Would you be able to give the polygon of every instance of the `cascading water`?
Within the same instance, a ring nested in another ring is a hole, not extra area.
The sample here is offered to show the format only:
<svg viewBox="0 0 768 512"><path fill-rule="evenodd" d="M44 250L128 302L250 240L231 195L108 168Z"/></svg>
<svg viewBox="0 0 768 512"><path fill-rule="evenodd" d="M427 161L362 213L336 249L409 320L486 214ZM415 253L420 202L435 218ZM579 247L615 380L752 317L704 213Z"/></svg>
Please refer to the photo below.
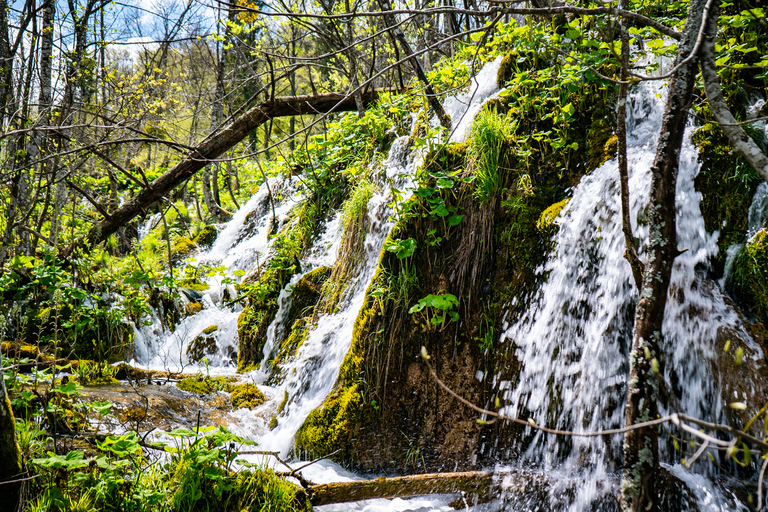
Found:
<svg viewBox="0 0 768 512"><path fill-rule="evenodd" d="M238 345L237 330L237 320L241 306L230 307L222 303L226 294L231 300L237 296L232 281L238 279L232 273L237 271L246 272L267 258L271 245L268 237L274 212L275 222L282 223L290 210L301 200L302 196L297 187L298 180L284 182L272 177L233 217L225 226L210 249L198 255L194 263L200 270L200 277L209 288L200 294L201 311L182 320L173 332L169 333L156 313L149 324L136 327L134 346L136 363L149 368L179 371L186 367L193 366L187 353L190 344L206 329L216 325L216 330L211 334L215 341L214 349L204 354L211 367L231 367L235 362ZM273 213L271 200L278 192L285 198L275 204ZM207 267L225 268L224 276L220 271L204 272Z"/></svg>
<svg viewBox="0 0 768 512"><path fill-rule="evenodd" d="M506 413L565 430L592 431L622 426L633 310L637 296L623 252L617 163L611 160L583 179L559 217L554 253L539 271L545 280L526 313L506 329L501 338L522 364L517 380L496 382ZM335 314L321 315L294 357L279 364L280 382L267 386L269 359L284 335L293 287L306 272L335 263L342 233L339 213L331 216L301 263L304 272L294 276L278 298L279 309L268 331L261 368L244 376L260 385L269 400L255 411L242 409L230 414L232 431L259 442L260 449L288 454L295 434L309 413L321 404L333 386L352 338L352 330L391 224L391 186L406 191L423 155L408 148L408 137L401 137L392 144L378 190L369 202L364 262L351 278ZM745 335L738 316L725 301L719 288L706 281L703 270L717 250L717 233L707 234L699 209L700 195L693 189L697 153L687 137L681 155L677 193L678 244L685 252L676 260L664 322L665 380L675 383L676 410L720 421L720 401L710 373L714 336L724 325ZM521 441L520 465L537 468L558 476L549 490L551 509L587 510L616 496L622 437L559 439L528 430ZM215 325L216 352L208 358L215 371L232 374L232 356L237 347L237 317L241 308L221 304L225 294L234 299L234 288L215 275L206 279L210 287L202 296L203 311L183 320L173 334L161 333L159 321L137 333L136 361L148 366L174 369L190 364L185 349L204 328ZM246 272L269 258L270 243L267 234L273 224L269 188L274 193L281 185L274 177L228 222L209 251L197 256L198 263ZM648 201L649 173L661 124L663 87L643 82L632 92L628 120L631 205L634 232L639 241L648 238L644 209ZM498 59L481 70L468 93L445 102L456 127L451 140L462 141L483 101L497 93ZM706 479L673 464L669 470L688 485L703 504L716 511L732 505ZM365 510L447 510L445 499L370 501ZM356 478L332 463L316 463L304 476L318 483ZM280 194L286 198L274 205L276 222L281 225L302 195L292 182ZM266 425L287 395L274 429ZM506 497L493 507L509 505Z"/></svg>
<svg viewBox="0 0 768 512"><path fill-rule="evenodd" d="M391 218L392 187L398 189L404 200L410 193L412 176L421 164L424 148L413 150L409 147L409 136L403 136L394 141L380 173L376 168L372 174L380 174L378 189L368 203L368 227L365 242L364 261L355 275L351 276L335 313L321 315L294 357L280 363L277 369L269 368L271 357L288 326L284 325L291 305L293 286L306 274L319 267L334 265L342 236L340 214L332 215L301 261L302 272L295 275L278 296L278 312L268 329L261 368L241 377L257 383L267 397L267 402L255 410L241 409L230 414L230 428L239 435L258 441L261 449L289 454L295 433L312 410L321 405L336 381L341 363L349 349L355 320L362 306L367 288L375 272L385 239L394 224ZM218 269L203 280L209 286L199 297L203 310L183 319L172 333L167 333L156 314L152 325L136 328L135 359L138 364L150 368L175 370L197 368L188 355L188 347L207 328L217 326L211 335L215 341L215 351L206 354L210 371L217 374L233 374L237 343L237 318L243 306L226 304L224 298L234 299L237 295L232 282L237 280L235 271L250 272L270 257L270 229L274 231L273 211L278 224L284 223L290 211L302 198L297 182L282 184L273 177L234 216L223 228L211 248L197 255L194 264L201 269ZM458 124L452 139L463 140L475 115L484 101L497 92L496 77L500 59L485 66L474 80L470 92L450 100L447 109ZM442 499L421 499L412 500L377 500L366 506L372 510L450 509ZM314 465L308 477L317 482L335 481L357 477L328 462ZM287 395L274 429L267 428L267 419L273 416ZM266 381L276 373L282 377L271 387ZM270 199L279 195L285 198L272 206ZM228 278L224 279L219 273L223 267Z"/></svg>
<svg viewBox="0 0 768 512"><path fill-rule="evenodd" d="M501 339L515 354L521 369L516 382L502 381L497 385L504 402L503 412L513 417L532 418L539 424L562 430L586 432L622 427L636 292L628 263L623 258L618 167L613 159L582 179L559 218L554 252L539 270L545 280L526 313L503 333ZM688 134L682 147L676 197L678 248L685 251L675 261L663 326L664 340L665 381L675 385L670 391L679 398L672 409L708 419L723 420L717 386L710 373L714 339L720 327L727 326L750 338L742 329L738 315L724 300L721 289L706 282L703 270L717 253L717 233L707 234L699 208L701 196L694 188L693 180L698 171L697 154ZM621 462L622 436L606 438L571 438L545 435L528 427L520 443L522 464L560 474L550 491L553 509L588 510L617 494L616 474ZM637 86L630 96L628 118L628 154L633 232L640 241L648 238L644 209L648 202L651 167L661 126L664 87L647 81Z"/></svg>

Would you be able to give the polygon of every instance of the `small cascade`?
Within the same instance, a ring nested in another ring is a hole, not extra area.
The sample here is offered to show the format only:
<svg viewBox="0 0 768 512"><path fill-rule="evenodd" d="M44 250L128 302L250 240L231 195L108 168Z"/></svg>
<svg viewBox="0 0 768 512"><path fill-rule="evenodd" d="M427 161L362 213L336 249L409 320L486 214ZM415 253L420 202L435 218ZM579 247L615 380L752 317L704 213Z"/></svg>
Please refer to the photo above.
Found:
<svg viewBox="0 0 768 512"><path fill-rule="evenodd" d="M210 249L197 255L196 261L191 262L204 272L206 267L224 266L227 272L209 272L208 276L200 275L208 289L200 294L201 311L184 318L170 334L156 313L151 319L151 324L136 327L134 344L135 362L148 368L177 371L197 366L190 362L189 350L195 343L200 347L191 349L206 357L209 365L213 367L231 367L235 364L238 347L237 319L242 306L238 304L233 307L223 304L224 298L235 299L237 293L232 283L241 280L233 273L237 271L247 272L268 258L270 247L269 234L274 222L282 223L292 208L302 199L298 179L285 182L277 178L270 178L224 227ZM284 198L274 205L274 221L271 201L278 193Z"/></svg>
<svg viewBox="0 0 768 512"><path fill-rule="evenodd" d="M768 182L761 182L758 186L749 209L748 218L747 239L752 238L759 230L768 226Z"/></svg>
<svg viewBox="0 0 768 512"><path fill-rule="evenodd" d="M749 241L759 231L764 228L768 227L768 183L762 181L758 186L754 194L748 213L748 222L746 236L746 241ZM728 247L726 257L723 276L719 282L720 286L724 287L729 284L733 271L733 266L745 243L736 243Z"/></svg>
<svg viewBox="0 0 768 512"><path fill-rule="evenodd" d="M558 228L554 252L539 271L545 280L524 316L507 328L501 338L520 363L519 379L496 383L507 415L533 419L539 424L562 430L585 432L621 427L623 423L634 307L638 298L628 263L623 259L624 243L621 227L618 163L613 159L582 179L557 221ZM707 234L699 208L701 197L692 183L698 170L697 153L687 134L681 151L677 193L678 248L686 251L675 260L664 321L664 377L680 400L674 408L693 416L722 419L720 399L710 372L715 337L720 327L727 326L750 339L741 326L737 313L725 302L721 289L704 280L709 259L717 254L717 232ZM617 473L621 462L622 438L569 438L546 436L528 427L520 444L523 464L564 473L549 493L559 509L585 510L609 496L616 496ZM651 171L664 108L664 87L646 81L635 88L628 101L628 157L630 173L630 208L634 235L644 241L649 235L645 220Z"/></svg>
<svg viewBox="0 0 768 512"><path fill-rule="evenodd" d="M278 419L278 426L261 437L260 444L285 454L291 449L294 436L310 412L321 405L336 381L343 358L349 350L355 321L363 304L366 291L374 275L385 239L394 224L390 217L392 211L388 204L392 201L391 189L392 185L401 190L409 188L412 175L422 162L421 151L408 152L408 135L394 140L388 158L384 163L386 178L379 191L373 195L368 204L368 233L365 240L365 262L357 275L352 277L341 299L337 312L320 316L316 325L298 351L296 357L280 366L285 379L276 392L278 396L289 396L288 401L283 413Z"/></svg>
<svg viewBox="0 0 768 512"><path fill-rule="evenodd" d="M148 235L151 230L155 228L160 221L161 215L160 213L155 213L143 222L139 224L137 231L138 237L139 242Z"/></svg>
<svg viewBox="0 0 768 512"><path fill-rule="evenodd" d="M337 212L335 216L328 222L322 235L309 251L308 255L302 260L302 272L295 274L281 292L278 298L278 310L274 319L269 326L267 332L267 338L263 350L263 359L261 363L261 368L266 368L272 356L276 341L281 340L286 327L285 322L288 316L292 302L292 290L301 278L320 267L331 266L335 263L342 236L341 229L341 212Z"/></svg>
<svg viewBox="0 0 768 512"><path fill-rule="evenodd" d="M479 71L477 75L471 78L469 90L465 93L446 99L444 107L446 112L451 118L453 129L450 142L463 142L468 135L473 121L483 104L489 99L497 96L500 91L497 81L497 76L502 59L501 55L493 61L488 63Z"/></svg>

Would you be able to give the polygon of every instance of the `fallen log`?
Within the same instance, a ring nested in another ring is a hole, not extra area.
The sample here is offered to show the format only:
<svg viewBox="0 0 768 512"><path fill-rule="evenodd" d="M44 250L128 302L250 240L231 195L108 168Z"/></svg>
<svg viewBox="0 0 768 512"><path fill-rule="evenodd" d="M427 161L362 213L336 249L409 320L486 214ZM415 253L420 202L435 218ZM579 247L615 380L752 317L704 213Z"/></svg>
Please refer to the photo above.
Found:
<svg viewBox="0 0 768 512"><path fill-rule="evenodd" d="M438 494L451 494L462 493L474 495L483 501L497 494L499 490L499 482L492 471L473 471L475 472L441 473L423 474L358 481L340 482L312 486L306 489L311 505L318 506L336 503L345 503L371 499L388 498L407 498L421 495Z"/></svg>
<svg viewBox="0 0 768 512"><path fill-rule="evenodd" d="M152 182L134 197L125 203L102 221L92 227L89 232L59 252L59 258L67 262L76 249L90 247L104 241L119 228L153 205L174 188L193 176L196 172L244 139L256 128L268 120L279 117L349 111L357 111L357 106L353 97L342 93L327 93L323 94L285 97L279 97L260 103L233 121L223 129L212 134L204 140L182 160ZM376 90L363 93L363 103L372 103L383 90Z"/></svg>

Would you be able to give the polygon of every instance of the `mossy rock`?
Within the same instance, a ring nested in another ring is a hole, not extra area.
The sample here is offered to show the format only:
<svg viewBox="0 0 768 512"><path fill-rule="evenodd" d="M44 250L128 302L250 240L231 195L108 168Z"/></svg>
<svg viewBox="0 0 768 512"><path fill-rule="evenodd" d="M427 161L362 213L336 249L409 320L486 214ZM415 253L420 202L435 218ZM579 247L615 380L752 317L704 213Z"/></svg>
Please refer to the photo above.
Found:
<svg viewBox="0 0 768 512"><path fill-rule="evenodd" d="M183 260L192 254L198 247L189 237L178 237L173 243L171 249L171 257L176 262Z"/></svg>
<svg viewBox="0 0 768 512"><path fill-rule="evenodd" d="M291 327L290 333L280 344L277 353L272 361L273 372L277 370L280 364L286 362L295 355L297 351L307 339L310 325L312 324L312 317L304 317L295 321Z"/></svg>
<svg viewBox="0 0 768 512"><path fill-rule="evenodd" d="M190 361L197 362L208 356L215 354L217 352L218 346L214 334L218 329L218 325L213 325L204 329L201 334L196 337L191 341L186 350L186 353Z"/></svg>
<svg viewBox="0 0 768 512"><path fill-rule="evenodd" d="M35 359L41 355L37 346L25 343L19 342L3 341L0 345L0 349L4 355L12 359Z"/></svg>
<svg viewBox="0 0 768 512"><path fill-rule="evenodd" d="M210 247L215 241L218 235L218 231L215 226L211 225L205 225L200 231L194 238L194 242L197 246L204 247Z"/></svg>
<svg viewBox="0 0 768 512"><path fill-rule="evenodd" d="M720 234L718 241L719 253L713 262L715 270L714 276L719 278L723 274L728 247L743 242L748 220L747 214L755 191L761 180L756 171L732 151L732 147L718 126L710 123L703 126L693 133L693 141L699 151L700 172L695 179L695 187L702 195L700 207L706 230L710 232L718 230Z"/></svg>
<svg viewBox="0 0 768 512"><path fill-rule="evenodd" d="M253 409L263 404L266 400L265 396L254 384L248 383L235 385L231 393L231 401L234 409L245 408Z"/></svg>
<svg viewBox="0 0 768 512"><path fill-rule="evenodd" d="M233 377L207 377L200 374L184 378L176 384L178 388L184 391L191 392L196 394L205 395L213 392L222 391L230 392L233 388L233 383L237 380Z"/></svg>
<svg viewBox="0 0 768 512"><path fill-rule="evenodd" d="M296 284L291 295L291 304L286 321L286 325L292 326L299 318L312 315L322 293L324 284L330 276L332 271L331 267L320 267L304 275Z"/></svg>
<svg viewBox="0 0 768 512"><path fill-rule="evenodd" d="M568 200L567 198L550 206L543 211L539 217L538 221L536 223L536 227L543 235L550 236L555 232L557 227L555 221L564 207L568 204Z"/></svg>
<svg viewBox="0 0 768 512"><path fill-rule="evenodd" d="M321 407L311 412L296 434L295 439L295 446L299 453L306 452L315 456L323 456L340 449L349 451L349 443L353 435L353 431L355 410L361 406L362 399L357 392L357 386L353 385L345 388L338 388L327 398ZM348 457L350 453L343 453L341 457Z"/></svg>
<svg viewBox="0 0 768 512"><path fill-rule="evenodd" d="M186 316L192 316L202 311L203 307L201 303L197 302L191 302L186 304L184 308L184 312Z"/></svg>
<svg viewBox="0 0 768 512"><path fill-rule="evenodd" d="M210 289L210 285L206 283L200 281L196 279L180 279L178 283L179 288L190 290L194 292L201 292Z"/></svg>
<svg viewBox="0 0 768 512"><path fill-rule="evenodd" d="M740 300L760 322L768 323L768 233L767 229L760 229L748 242L742 249L734 262L733 286L735 287Z"/></svg>

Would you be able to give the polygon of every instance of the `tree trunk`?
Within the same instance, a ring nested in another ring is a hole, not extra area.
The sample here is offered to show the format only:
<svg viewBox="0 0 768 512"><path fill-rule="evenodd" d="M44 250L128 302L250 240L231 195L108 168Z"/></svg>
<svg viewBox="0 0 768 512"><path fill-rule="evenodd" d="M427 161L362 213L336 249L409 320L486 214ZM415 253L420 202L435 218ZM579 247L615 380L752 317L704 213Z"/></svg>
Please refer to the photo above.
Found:
<svg viewBox="0 0 768 512"><path fill-rule="evenodd" d="M234 146L248 136L250 132L267 121L276 117L357 110L354 99L339 93L327 93L318 95L274 98L259 104L236 119L218 133L212 134L203 141L185 158L155 180L145 189L114 211L112 215L92 227L88 233L60 252L59 257L65 260L69 259L75 249L83 249L97 244L105 240L120 227L148 208L170 191L194 175L209 162ZM379 91L369 91L363 96L367 104L376 100Z"/></svg>
<svg viewBox="0 0 768 512"><path fill-rule="evenodd" d="M17 510L20 498L21 482L10 483L6 481L16 480L22 477L23 469L22 458L15 432L15 422L10 401L4 383L2 372L0 370L0 510L12 512Z"/></svg>
<svg viewBox="0 0 768 512"><path fill-rule="evenodd" d="M672 267L678 253L676 235L675 200L679 155L691 102L692 91L696 76L696 58L681 66L670 79L667 101L656 154L651 170L651 181L649 211L649 239L640 298L635 313L635 321L630 362L629 386L625 415L626 426L656 418L658 414L657 394L662 325ZM627 432L624 441L624 456L621 493L621 506L624 511L643 511L658 510L657 498L659 485L658 430L653 426ZM692 52L701 24L705 0L692 0L675 64L679 64Z"/></svg>
<svg viewBox="0 0 768 512"><path fill-rule="evenodd" d="M733 146L735 151L744 157L747 161L760 175L764 180L768 182L768 157L755 142L746 133L733 116L724 99L715 63L714 49L717 32L718 5L713 5L709 15L712 20L708 25L702 45L701 56L701 70L706 94L712 114Z"/></svg>
<svg viewBox="0 0 768 512"><path fill-rule="evenodd" d="M397 24L395 17L391 12L393 10L389 0L379 0L380 5L384 15L384 19L386 24L391 27L390 32L394 33L395 38L399 43L411 63L418 78L425 86L425 92L430 106L436 115L442 126L449 130L451 129L451 121L445 112L432 87L428 80L424 71L409 44L401 28L398 27L394 28Z"/></svg>
<svg viewBox="0 0 768 512"><path fill-rule="evenodd" d="M215 95L211 110L211 134L216 131L223 120L223 113L225 92L225 77L228 58L228 47L230 36L229 25L225 25L225 36L218 52L217 74ZM225 222L231 218L231 214L221 207L218 186L218 166L211 174L211 166L217 164L210 164L205 166L202 178L202 185L204 200L210 214L218 222ZM234 9L227 9L229 21L234 21Z"/></svg>
<svg viewBox="0 0 768 512"><path fill-rule="evenodd" d="M515 470L498 473L487 471L424 474L359 481L341 482L311 486L306 489L310 502L314 506L319 506L336 503L345 503L363 500L386 498L406 498L420 495L465 493L480 501L486 501L498 495L501 479L505 481L505 493L521 493L538 492L543 497L547 496L547 479L544 475ZM467 502L472 503L472 499L468 496Z"/></svg>

